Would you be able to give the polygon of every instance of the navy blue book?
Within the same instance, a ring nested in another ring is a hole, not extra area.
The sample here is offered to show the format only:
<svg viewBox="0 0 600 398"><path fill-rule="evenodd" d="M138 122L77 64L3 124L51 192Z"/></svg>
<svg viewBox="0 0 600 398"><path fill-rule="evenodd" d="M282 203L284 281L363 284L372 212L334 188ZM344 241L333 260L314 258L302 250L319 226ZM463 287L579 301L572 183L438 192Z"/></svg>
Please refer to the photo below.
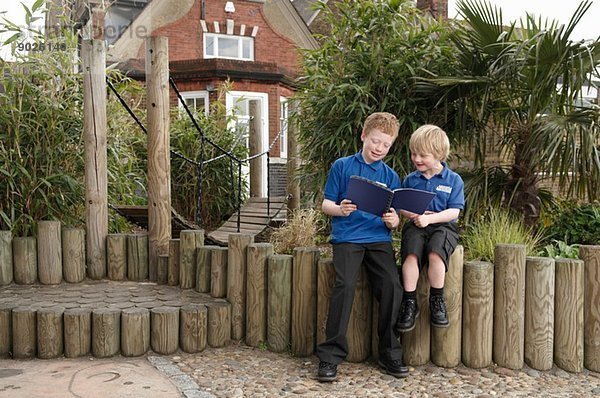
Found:
<svg viewBox="0 0 600 398"><path fill-rule="evenodd" d="M403 210L418 214L423 214L436 194L432 192L410 188L401 188L393 190L389 188L384 184L361 177L357 176L351 176L348 186L346 198L356 204L358 209L364 211L380 216L389 211L393 207L396 211Z"/></svg>

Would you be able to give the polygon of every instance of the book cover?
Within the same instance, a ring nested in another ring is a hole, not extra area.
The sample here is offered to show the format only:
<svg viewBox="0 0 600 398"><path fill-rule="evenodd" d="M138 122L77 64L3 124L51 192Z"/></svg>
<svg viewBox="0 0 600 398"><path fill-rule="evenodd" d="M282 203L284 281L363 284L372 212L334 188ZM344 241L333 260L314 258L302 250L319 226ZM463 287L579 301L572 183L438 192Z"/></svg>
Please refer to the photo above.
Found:
<svg viewBox="0 0 600 398"><path fill-rule="evenodd" d="M357 176L351 176L348 186L346 198L356 204L358 209L376 215L381 216L392 208L397 211L404 210L419 214L423 214L431 201L436 194L431 192L410 188L400 188L393 191L384 184L361 177Z"/></svg>

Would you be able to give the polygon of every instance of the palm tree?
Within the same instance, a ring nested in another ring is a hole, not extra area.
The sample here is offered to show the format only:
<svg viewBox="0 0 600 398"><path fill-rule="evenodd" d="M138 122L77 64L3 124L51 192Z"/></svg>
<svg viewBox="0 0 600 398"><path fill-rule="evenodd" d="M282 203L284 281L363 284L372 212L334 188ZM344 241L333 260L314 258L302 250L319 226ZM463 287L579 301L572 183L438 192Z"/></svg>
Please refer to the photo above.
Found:
<svg viewBox="0 0 600 398"><path fill-rule="evenodd" d="M480 168L475 178L467 182L467 199L471 204L480 202L488 205L495 200L501 201L523 214L526 225L533 225L539 216L543 197L539 184L542 175L557 181L571 195L581 198L596 197L600 189L599 122L599 106L591 104L584 105L582 101L582 88L596 75L600 52L600 37L591 41L574 41L570 38L574 29L592 3L586 0L579 5L567 26L527 15L518 29L514 22L506 26L502 18L502 10L485 1L459 0L457 6L464 23L459 25L454 37L459 54L461 72L454 76L437 76L423 83L420 88L426 91L437 90L442 102L455 107L454 120L460 139L474 150L476 167ZM500 137L496 151L509 161L505 164L485 169L487 146L495 133Z"/></svg>

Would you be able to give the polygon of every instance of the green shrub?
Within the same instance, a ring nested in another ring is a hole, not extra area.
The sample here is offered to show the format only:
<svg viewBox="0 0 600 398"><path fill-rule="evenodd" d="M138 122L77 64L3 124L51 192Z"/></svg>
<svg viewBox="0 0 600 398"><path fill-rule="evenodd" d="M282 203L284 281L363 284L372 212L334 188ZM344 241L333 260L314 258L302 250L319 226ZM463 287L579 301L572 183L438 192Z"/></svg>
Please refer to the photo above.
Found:
<svg viewBox="0 0 600 398"><path fill-rule="evenodd" d="M547 234L549 239L554 239L557 241L562 241L569 245L576 244L589 244L596 245L600 243L600 205L596 203L594 204L579 204L572 202L567 202L562 204L556 212L557 215L551 220L551 224L547 229Z"/></svg>
<svg viewBox="0 0 600 398"><path fill-rule="evenodd" d="M533 254L543 238L540 233L532 234L519 219L511 215L505 210L492 208L487 214L481 217L473 224L467 227L462 237L462 242L465 248L466 256L470 260L493 261L495 245L503 243L518 244L524 244L528 254Z"/></svg>
<svg viewBox="0 0 600 398"><path fill-rule="evenodd" d="M318 233L323 229L323 219L321 211L313 209L297 209L288 219L283 226L275 230L270 237L270 242L273 244L275 252L281 254L292 254L295 247L307 247L316 245Z"/></svg>
<svg viewBox="0 0 600 398"><path fill-rule="evenodd" d="M563 241L553 240L552 239L552 243L545 245L544 248L540 251L539 255L542 256L554 258L562 258L579 259L579 246L581 245L575 244L569 245Z"/></svg>

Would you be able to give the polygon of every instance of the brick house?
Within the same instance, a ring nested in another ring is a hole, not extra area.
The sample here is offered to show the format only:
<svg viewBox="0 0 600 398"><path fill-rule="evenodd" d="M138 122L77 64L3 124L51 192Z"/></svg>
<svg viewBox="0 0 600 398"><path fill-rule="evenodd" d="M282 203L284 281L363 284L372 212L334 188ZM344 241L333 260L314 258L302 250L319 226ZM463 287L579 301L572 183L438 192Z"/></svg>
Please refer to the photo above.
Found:
<svg viewBox="0 0 600 398"><path fill-rule="evenodd" d="M109 63L115 63L130 76L144 81L145 38L151 35L168 37L170 74L188 105L207 112L212 101L217 101L217 87L228 79L233 87L226 97L226 107L237 115L238 123L245 125L249 118L249 101L256 101L259 105L262 131L260 139L261 152L266 151L282 129L281 136L270 149L270 196L284 196L286 191L287 130L288 100L294 93L300 64L300 49L316 48L317 44L302 17L290 1L272 0L117 0L106 12L103 23L105 40L109 44L107 59ZM267 196L266 157L262 156L260 196ZM179 106L177 97L171 89L171 106Z"/></svg>

